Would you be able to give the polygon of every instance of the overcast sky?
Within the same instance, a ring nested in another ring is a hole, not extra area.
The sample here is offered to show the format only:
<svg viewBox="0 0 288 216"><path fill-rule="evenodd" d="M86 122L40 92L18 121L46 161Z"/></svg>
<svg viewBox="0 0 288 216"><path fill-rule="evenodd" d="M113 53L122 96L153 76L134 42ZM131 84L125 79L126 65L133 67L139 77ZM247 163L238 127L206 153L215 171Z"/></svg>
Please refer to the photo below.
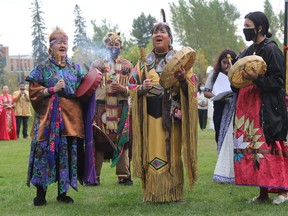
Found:
<svg viewBox="0 0 288 216"><path fill-rule="evenodd" d="M40 0L41 11L43 11L43 18L47 29L45 33L49 34L57 25L63 29L69 36L70 53L72 48L74 32L74 18L75 20L74 9L75 5L78 4L86 21L88 37L91 37L93 30L89 20L96 20L97 25L102 24L102 19L107 19L113 26L118 25L120 31L124 33L127 38L132 28L132 21L136 18L143 12L147 15L149 14L153 16L157 19L160 19L160 8L164 9L169 22L169 3L173 2L177 4L178 0L93 0ZM33 0L0 0L0 24L0 44L9 47L9 55L23 55L32 53L32 11L31 9ZM258 10L263 11L264 0L227 0L236 7L237 7L241 14L241 19L238 20L239 25L239 29L242 29L244 21L243 17L249 12ZM284 11L285 0L270 0L274 11L277 15L280 10Z"/></svg>

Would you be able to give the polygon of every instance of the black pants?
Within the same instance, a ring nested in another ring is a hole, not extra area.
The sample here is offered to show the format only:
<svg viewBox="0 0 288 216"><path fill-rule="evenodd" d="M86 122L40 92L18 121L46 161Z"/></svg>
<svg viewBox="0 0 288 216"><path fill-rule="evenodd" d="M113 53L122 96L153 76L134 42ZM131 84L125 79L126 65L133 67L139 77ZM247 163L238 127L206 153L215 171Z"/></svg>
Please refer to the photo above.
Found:
<svg viewBox="0 0 288 216"><path fill-rule="evenodd" d="M17 136L19 139L20 129L21 125L23 121L23 127L22 132L23 138L27 138L28 136L28 121L29 117L27 116L16 116L17 132Z"/></svg>
<svg viewBox="0 0 288 216"><path fill-rule="evenodd" d="M206 109L198 109L199 123L200 127L202 130L206 128L207 122L207 118L208 110Z"/></svg>
<svg viewBox="0 0 288 216"><path fill-rule="evenodd" d="M214 101L214 105L213 120L214 124L215 136L216 143L218 143L218 139L219 135L221 122L224 108L225 106L225 101L219 100L218 101Z"/></svg>

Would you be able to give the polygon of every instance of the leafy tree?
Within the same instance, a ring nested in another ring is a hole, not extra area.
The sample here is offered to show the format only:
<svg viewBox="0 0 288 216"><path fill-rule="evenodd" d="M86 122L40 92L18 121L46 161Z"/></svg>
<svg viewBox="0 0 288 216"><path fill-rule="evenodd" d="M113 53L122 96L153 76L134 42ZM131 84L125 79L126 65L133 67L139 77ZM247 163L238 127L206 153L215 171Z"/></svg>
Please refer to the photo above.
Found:
<svg viewBox="0 0 288 216"><path fill-rule="evenodd" d="M123 46L123 51L120 53L120 57L121 56L128 60L133 64L131 65L136 65L136 64L140 57L140 50L138 46L134 44L133 43L130 39L129 41L125 41L124 45ZM149 42L146 47L145 49L145 53L147 53L147 50L150 51L152 50L152 44L153 43Z"/></svg>
<svg viewBox="0 0 288 216"><path fill-rule="evenodd" d="M73 60L74 61L80 64L84 69L88 69L85 65L89 67L88 65L90 64L89 57L92 53L91 42L87 35L86 30L86 23L85 19L81 16L82 12L79 6L79 5L76 4L74 9L75 21L74 19L75 28L74 35L73 46L72 50L74 51L73 58L72 56Z"/></svg>
<svg viewBox="0 0 288 216"><path fill-rule="evenodd" d="M33 30L32 34L33 38L32 42L33 52L33 56L35 60L35 65L39 64L48 57L47 47L46 45L45 34L44 32L46 28L42 17L43 12L41 11L40 6L38 0L34 0L31 4L33 5L33 8L31 8L33 13L32 15L33 19L33 24L32 26Z"/></svg>
<svg viewBox="0 0 288 216"><path fill-rule="evenodd" d="M279 25L279 29L280 33L279 34L279 38L284 38L284 12L281 10L278 15ZM283 42L284 44L284 41Z"/></svg>
<svg viewBox="0 0 288 216"><path fill-rule="evenodd" d="M150 40L151 36L151 30L153 26L153 25L156 21L156 19L149 14L148 16L144 16L146 15L142 12L140 16L138 18L134 19L133 20L132 28L133 27L131 34L131 35L135 38L131 40L139 47L146 47Z"/></svg>
<svg viewBox="0 0 288 216"><path fill-rule="evenodd" d="M103 51L106 52L106 50L102 50L105 48L104 47L103 39L108 32L119 32L118 27L117 25L113 26L108 20L104 19L103 21L102 19L102 24L98 26L96 23L96 20L92 20L91 22L93 26L94 34L92 40L94 53L93 58L91 62L103 54ZM131 42L131 40L127 40L127 39L124 34L121 33L122 43L123 49L119 55L126 59L131 61L133 65L137 61L138 55L137 53L138 47Z"/></svg>
<svg viewBox="0 0 288 216"><path fill-rule="evenodd" d="M103 39L105 35L109 32L117 32L118 30L118 25L112 26L112 25L108 20L104 19L102 20L102 24L98 26L96 23L96 19L91 21L93 28L94 33L92 39L92 54L90 58L90 62L92 62L97 58L103 54L104 48ZM123 35L120 36L123 38Z"/></svg>
<svg viewBox="0 0 288 216"><path fill-rule="evenodd" d="M0 86L2 86L6 83L6 79L3 63L2 49L2 45L0 45Z"/></svg>
<svg viewBox="0 0 288 216"><path fill-rule="evenodd" d="M112 25L108 20L104 19L103 18L102 23L99 27L98 25L97 27L96 20L92 20L91 22L93 27L94 34L93 35L92 40L95 46L99 48L103 48L104 47L103 40L104 36L109 32L117 32L119 28L118 29L118 25L114 26L112 26Z"/></svg>
<svg viewBox="0 0 288 216"><path fill-rule="evenodd" d="M284 26L284 15L281 10L278 17L273 11L273 9L271 3L270 4L269 0L265 0L264 5L264 12L266 15L269 21L270 26L269 27L271 34L272 32L272 38L279 44L277 45L283 44L283 41L279 39L281 38L282 40L284 29L282 32L280 28ZM281 12L283 17L281 20Z"/></svg>
<svg viewBox="0 0 288 216"><path fill-rule="evenodd" d="M209 64L202 49L200 47L197 51L196 58L197 60L194 65L193 70L195 71L193 71L197 76L199 82L204 82L206 77L206 70L209 65Z"/></svg>
<svg viewBox="0 0 288 216"><path fill-rule="evenodd" d="M237 31L236 20L241 16L237 9L226 0L222 1L216 0L207 1L197 0L191 0L187 1L183 0L179 0L177 5L174 3L169 4L172 16L172 25L179 42L182 46L190 46L198 52L201 47L201 54L196 62L193 70L197 73L205 73L204 69L209 65L202 65L207 61L208 64L213 64L221 51L226 48L233 49L236 53L242 50L245 45L242 37L236 34ZM201 63L199 58L200 57L206 59L206 60ZM200 74L197 74L200 78Z"/></svg>

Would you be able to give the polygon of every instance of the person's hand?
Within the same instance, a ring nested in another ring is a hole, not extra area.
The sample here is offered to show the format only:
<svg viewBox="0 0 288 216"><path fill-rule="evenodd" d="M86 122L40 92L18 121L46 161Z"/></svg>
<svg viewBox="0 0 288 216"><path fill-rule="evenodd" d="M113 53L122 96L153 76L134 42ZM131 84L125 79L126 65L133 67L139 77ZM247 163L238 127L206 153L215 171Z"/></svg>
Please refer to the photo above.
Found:
<svg viewBox="0 0 288 216"><path fill-rule="evenodd" d="M258 74L252 66L252 72L248 73L244 70L244 73L242 75L244 79L248 80L252 80L252 81L257 79L258 75Z"/></svg>
<svg viewBox="0 0 288 216"><path fill-rule="evenodd" d="M93 72L91 73L96 73L97 74L96 77L95 81L97 86L97 87L101 84L103 76L103 74L99 68L93 67L95 68L91 68L89 71L89 73Z"/></svg>
<svg viewBox="0 0 288 216"><path fill-rule="evenodd" d="M145 79L143 82L142 88L144 91L147 90L151 89L153 87L152 83L152 79Z"/></svg>
<svg viewBox="0 0 288 216"><path fill-rule="evenodd" d="M175 78L180 82L181 82L185 81L186 77L185 79L185 69L182 65L179 71L175 71L174 74L174 78Z"/></svg>
<svg viewBox="0 0 288 216"><path fill-rule="evenodd" d="M122 85L118 83L111 83L110 88L113 93L126 93L126 88Z"/></svg>
<svg viewBox="0 0 288 216"><path fill-rule="evenodd" d="M60 79L56 84L54 87L54 91L55 93L60 91L65 88L65 83L63 79Z"/></svg>
<svg viewBox="0 0 288 216"><path fill-rule="evenodd" d="M122 65L121 71L122 75L126 75L130 73L129 72L131 71L131 64L127 62L124 62Z"/></svg>

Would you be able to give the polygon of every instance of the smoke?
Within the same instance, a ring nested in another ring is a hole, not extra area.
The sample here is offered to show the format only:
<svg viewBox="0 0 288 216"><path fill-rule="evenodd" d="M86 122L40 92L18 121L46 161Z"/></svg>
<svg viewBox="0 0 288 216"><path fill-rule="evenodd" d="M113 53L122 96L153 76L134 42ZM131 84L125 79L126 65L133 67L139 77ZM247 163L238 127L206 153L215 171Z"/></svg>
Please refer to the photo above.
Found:
<svg viewBox="0 0 288 216"><path fill-rule="evenodd" d="M74 52L72 57L72 61L79 64L87 73L89 69L94 61L100 58L103 58L107 60L107 63L113 63L111 62L111 54L109 50L104 47L104 45L97 45L96 43L92 43L92 42L85 45L80 46L76 48L73 50Z"/></svg>

